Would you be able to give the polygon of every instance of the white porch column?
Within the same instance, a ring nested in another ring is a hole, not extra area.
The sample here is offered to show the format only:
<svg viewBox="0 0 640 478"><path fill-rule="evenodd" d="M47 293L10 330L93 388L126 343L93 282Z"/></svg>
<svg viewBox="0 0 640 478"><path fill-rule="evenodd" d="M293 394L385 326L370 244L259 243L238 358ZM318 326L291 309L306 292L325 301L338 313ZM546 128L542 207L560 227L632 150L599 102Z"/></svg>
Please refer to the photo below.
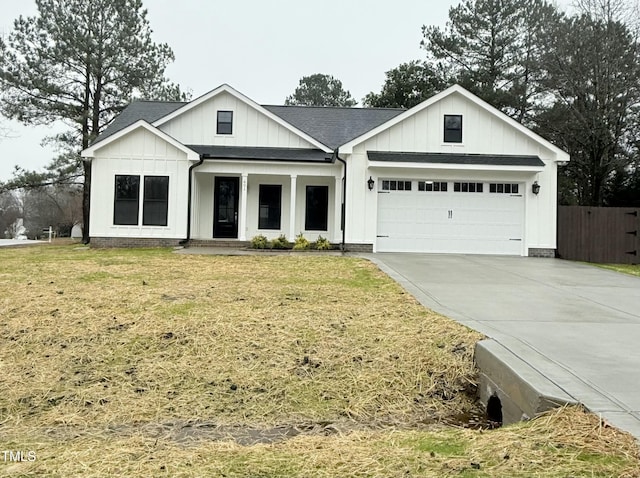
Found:
<svg viewBox="0 0 640 478"><path fill-rule="evenodd" d="M342 208L342 177L335 177L334 206L334 225L333 238L332 242L341 242L342 238L341 224Z"/></svg>
<svg viewBox="0 0 640 478"><path fill-rule="evenodd" d="M248 174L244 173L243 172L241 182L240 210L239 225L239 240L246 240L246 226L247 204L247 186Z"/></svg>
<svg viewBox="0 0 640 478"><path fill-rule="evenodd" d="M296 207L297 185L297 175L291 175L290 178L290 218L288 239L292 241L295 239L296 233L295 224L296 226Z"/></svg>

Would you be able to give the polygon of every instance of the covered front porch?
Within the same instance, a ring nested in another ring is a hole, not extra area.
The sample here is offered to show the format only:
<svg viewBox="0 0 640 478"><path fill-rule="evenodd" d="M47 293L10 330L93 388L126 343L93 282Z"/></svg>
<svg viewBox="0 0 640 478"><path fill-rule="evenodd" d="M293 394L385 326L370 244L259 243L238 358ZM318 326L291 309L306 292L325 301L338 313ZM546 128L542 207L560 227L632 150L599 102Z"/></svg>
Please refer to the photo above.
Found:
<svg viewBox="0 0 640 478"><path fill-rule="evenodd" d="M222 160L207 160L193 169L191 220L191 239L197 240L232 241L247 241L257 235L265 235L269 240L284 234L291 241L300 233L312 241L322 236L336 243L341 241L342 179L342 167L333 163L313 164L284 162L228 161Z"/></svg>

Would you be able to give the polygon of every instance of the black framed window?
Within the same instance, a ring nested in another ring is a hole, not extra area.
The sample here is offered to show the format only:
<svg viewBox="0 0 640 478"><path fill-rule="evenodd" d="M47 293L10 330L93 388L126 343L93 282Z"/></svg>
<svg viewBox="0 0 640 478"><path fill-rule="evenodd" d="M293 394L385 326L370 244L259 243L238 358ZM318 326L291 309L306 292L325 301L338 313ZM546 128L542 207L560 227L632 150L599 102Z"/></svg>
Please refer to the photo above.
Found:
<svg viewBox="0 0 640 478"><path fill-rule="evenodd" d="M282 185L267 185L261 184L259 187L259 229L275 229L277 230L281 228L281 209Z"/></svg>
<svg viewBox="0 0 640 478"><path fill-rule="evenodd" d="M306 193L305 227L306 231L327 231L328 217L328 186L306 186Z"/></svg>
<svg viewBox="0 0 640 478"><path fill-rule="evenodd" d="M217 111L217 123L216 134L222 134L231 135L233 132L233 111Z"/></svg>
<svg viewBox="0 0 640 478"><path fill-rule="evenodd" d="M136 175L115 175L114 198L114 214L113 221L114 225L138 225L139 198L140 176Z"/></svg>
<svg viewBox="0 0 640 478"><path fill-rule="evenodd" d="M454 192L462 192L483 193L483 183L465 182L454 182Z"/></svg>
<svg viewBox="0 0 640 478"><path fill-rule="evenodd" d="M390 190L394 191L398 190L399 191L411 191L412 186L411 181L397 180L383 180L381 190L386 191L390 191Z"/></svg>
<svg viewBox="0 0 640 478"><path fill-rule="evenodd" d="M167 226L168 199L169 181L169 176L144 176L144 183L143 220L143 225L160 226Z"/></svg>
<svg viewBox="0 0 640 478"><path fill-rule="evenodd" d="M490 193L518 194L519 190L519 185L511 183L490 183Z"/></svg>
<svg viewBox="0 0 640 478"><path fill-rule="evenodd" d="M428 181L418 181L419 191L432 192L447 192L448 188L448 182Z"/></svg>
<svg viewBox="0 0 640 478"><path fill-rule="evenodd" d="M444 142L449 143L462 143L462 115L444 115Z"/></svg>

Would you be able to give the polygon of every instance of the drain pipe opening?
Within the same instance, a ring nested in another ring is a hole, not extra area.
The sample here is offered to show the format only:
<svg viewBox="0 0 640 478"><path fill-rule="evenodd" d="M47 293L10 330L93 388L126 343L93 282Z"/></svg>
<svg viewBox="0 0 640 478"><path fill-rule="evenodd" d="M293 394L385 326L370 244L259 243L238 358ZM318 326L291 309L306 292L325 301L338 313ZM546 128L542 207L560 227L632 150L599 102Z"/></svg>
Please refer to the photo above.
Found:
<svg viewBox="0 0 640 478"><path fill-rule="evenodd" d="M501 400L495 391L488 399L486 412L487 418L490 422L493 422L499 426L501 426L503 422L503 416Z"/></svg>

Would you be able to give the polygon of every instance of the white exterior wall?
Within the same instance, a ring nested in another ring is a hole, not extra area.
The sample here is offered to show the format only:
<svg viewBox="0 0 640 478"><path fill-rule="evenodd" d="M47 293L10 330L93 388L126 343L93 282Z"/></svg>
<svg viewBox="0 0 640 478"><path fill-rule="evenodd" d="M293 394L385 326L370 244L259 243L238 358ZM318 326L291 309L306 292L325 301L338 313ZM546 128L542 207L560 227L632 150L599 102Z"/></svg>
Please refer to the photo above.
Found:
<svg viewBox="0 0 640 478"><path fill-rule="evenodd" d="M140 128L113 142L97 150L92 161L92 175L90 223L90 236L97 237L186 238L186 214L188 190L188 170L190 163L186 158L186 154L147 130ZM115 175L141 175L141 195L142 191L143 175L156 175L169 176L169 194L167 226L142 226L142 196L139 205L139 224L135 226L113 225Z"/></svg>
<svg viewBox="0 0 640 478"><path fill-rule="evenodd" d="M207 145L230 146L265 147L302 148L315 148L310 143L231 94L224 92L159 126L159 129L186 145ZM233 135L216 135L217 114L219 110L226 111L233 111Z"/></svg>
<svg viewBox="0 0 640 478"><path fill-rule="evenodd" d="M348 163L347 222L347 243L369 243L375 245L377 218L377 190L379 178L416 179L469 179L517 181L525 183L525 228L524 255L528 248L556 248L556 216L557 174L556 153L521 132L498 117L488 112L458 93L453 93L423 110L353 147L352 153L343 155ZM366 151L423 152L465 154L518 155L534 155L540 157L545 164L544 171L536 173L519 171L515 168L455 166L444 169L434 169L434 165L408 164L385 164L396 168L373 167L367 157ZM463 143L444 143L444 114L463 115ZM531 191L531 185L537 180L541 187L540 192L536 197ZM377 183L373 191L369 191L366 185L370 175Z"/></svg>

